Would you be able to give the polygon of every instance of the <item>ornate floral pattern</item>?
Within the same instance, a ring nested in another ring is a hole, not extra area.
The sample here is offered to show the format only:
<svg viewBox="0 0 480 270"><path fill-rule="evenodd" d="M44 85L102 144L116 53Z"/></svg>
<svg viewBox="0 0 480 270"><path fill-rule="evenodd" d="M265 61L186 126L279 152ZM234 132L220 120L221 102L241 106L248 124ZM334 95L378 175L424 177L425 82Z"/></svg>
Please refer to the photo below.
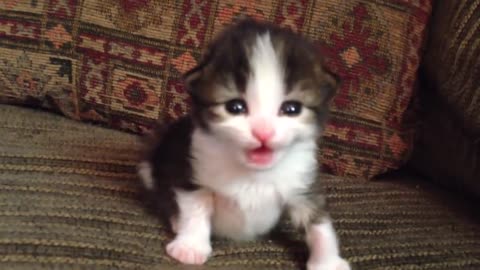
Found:
<svg viewBox="0 0 480 270"><path fill-rule="evenodd" d="M212 1L204 0L186 0L183 4L182 10L183 9L182 13L183 18L180 22L178 32L177 39L179 43L192 47L199 47L204 42L207 25L207 20L211 11Z"/></svg>
<svg viewBox="0 0 480 270"><path fill-rule="evenodd" d="M80 84L79 98L84 102L92 104L110 105L110 97L107 93L107 81L110 74L108 69L108 65L103 58L94 55L90 55L92 56L85 57L81 71Z"/></svg>
<svg viewBox="0 0 480 270"><path fill-rule="evenodd" d="M405 113L411 97L426 23L431 10L431 0L413 1L386 0L382 1L368 0L306 0L262 1L242 0L184 0L174 1L144 0L52 0L30 1L0 0L0 87L5 90L0 95L0 101L29 104L34 100L36 105L55 109L72 118L101 123L110 127L136 132L144 132L158 121L169 122L188 112L190 103L181 78L182 74L195 65L207 44L225 25L243 16L270 21L305 35L318 44L325 57L327 66L341 77L343 84L334 100L331 120L327 126L320 152L324 168L335 174L370 177L401 165L411 149L412 130L404 129Z"/></svg>
<svg viewBox="0 0 480 270"><path fill-rule="evenodd" d="M300 0L287 0L279 9L281 10L275 20L276 22L284 27L287 27L291 29L296 32L302 29L305 20L305 16L308 8L308 1L304 0L298 1Z"/></svg>
<svg viewBox="0 0 480 270"><path fill-rule="evenodd" d="M166 102L167 109L166 113L168 117L167 120L170 121L186 114L189 108L190 100L185 91L185 89L182 81L178 80L173 80L168 83L167 87L167 91Z"/></svg>
<svg viewBox="0 0 480 270"><path fill-rule="evenodd" d="M252 0L238 0L240 1L235 1L231 3L226 4L223 8L219 9L217 15L219 19L222 24L226 24L232 21L235 17L248 16L258 20L265 20L265 15L262 9L258 7L258 1Z"/></svg>
<svg viewBox="0 0 480 270"><path fill-rule="evenodd" d="M380 76L386 74L389 64L388 59L384 56L380 54L379 46L374 36L373 29L366 22L369 18L370 14L364 4L358 4L353 10L350 17L342 23L341 33L335 32L331 34L328 45L322 46L323 52L329 59L329 65L342 79L342 86L335 100L335 104L338 109L347 109L351 102L350 98L352 97L351 92L363 90L360 84L363 81L371 80L374 73Z"/></svg>
<svg viewBox="0 0 480 270"><path fill-rule="evenodd" d="M49 0L49 15L61 18L72 18L75 14L77 4L77 0Z"/></svg>
<svg viewBox="0 0 480 270"><path fill-rule="evenodd" d="M160 27L162 23L162 16L160 16L162 7L162 1L144 0L106 0L98 4L100 12L107 16L114 24L117 27L124 30L134 32L138 30L152 25Z"/></svg>
<svg viewBox="0 0 480 270"><path fill-rule="evenodd" d="M213 33L215 34L219 32L226 25L236 20L244 17L248 17L253 18L259 20L268 20L270 16L274 15L275 9L275 1L271 0L256 1L252 0L243 0L239 1L233 0L227 0L223 1L220 1L215 15L218 19L214 21L214 26Z"/></svg>
<svg viewBox="0 0 480 270"><path fill-rule="evenodd" d="M183 73L184 73L195 66L197 62L191 54L190 52L186 52L171 60L172 65L175 67L178 72Z"/></svg>
<svg viewBox="0 0 480 270"><path fill-rule="evenodd" d="M30 97L38 99L42 98L45 93L45 87L51 78L52 77L45 73L45 65L38 65L34 64L28 55L24 52L16 58L15 62L11 62L7 60L4 60L2 65L0 65L0 71L4 74L7 81L4 81L5 85L6 86L10 85L10 89L15 91L16 94L20 97Z"/></svg>
<svg viewBox="0 0 480 270"><path fill-rule="evenodd" d="M15 7L19 4L21 0L2 0L4 1L0 2L0 8L11 9Z"/></svg>
<svg viewBox="0 0 480 270"><path fill-rule="evenodd" d="M63 45L66 43L72 42L72 39L71 35L67 32L64 26L60 24L57 24L56 26L52 28L47 30L45 34L47 39L51 42L52 42L55 48L58 49Z"/></svg>
<svg viewBox="0 0 480 270"><path fill-rule="evenodd" d="M153 119L157 119L160 108L160 100L158 94L159 90L158 88L162 83L157 79L131 74L126 71L115 68L113 76L113 85L112 94L113 98L112 105L112 109L119 112L129 114L135 114Z"/></svg>

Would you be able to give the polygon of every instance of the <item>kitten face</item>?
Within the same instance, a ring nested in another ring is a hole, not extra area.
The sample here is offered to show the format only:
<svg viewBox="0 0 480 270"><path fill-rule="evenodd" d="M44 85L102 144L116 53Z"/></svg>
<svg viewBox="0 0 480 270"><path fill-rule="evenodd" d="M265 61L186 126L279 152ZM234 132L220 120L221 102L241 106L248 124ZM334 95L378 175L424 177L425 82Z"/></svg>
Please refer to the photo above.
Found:
<svg viewBox="0 0 480 270"><path fill-rule="evenodd" d="M224 31L212 44L202 62L196 67L185 75L186 84L193 101L193 117L198 125L225 146L236 160L250 168L267 169L271 167L295 146L306 140L314 140L318 137L328 110L327 105L332 96L337 85L335 77L325 69L316 49L302 38L288 31L270 25L247 20L239 23Z"/></svg>

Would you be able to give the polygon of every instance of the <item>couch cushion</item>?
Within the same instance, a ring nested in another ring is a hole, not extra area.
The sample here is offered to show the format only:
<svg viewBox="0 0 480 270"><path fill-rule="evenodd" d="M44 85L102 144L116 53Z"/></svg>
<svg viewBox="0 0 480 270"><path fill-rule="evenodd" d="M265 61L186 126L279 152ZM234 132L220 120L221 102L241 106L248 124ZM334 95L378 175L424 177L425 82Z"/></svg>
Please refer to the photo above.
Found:
<svg viewBox="0 0 480 270"><path fill-rule="evenodd" d="M480 45L480 3L466 0L447 0L436 3L422 71L423 78L426 86L420 97L423 109L422 120L423 124L420 129L411 164L420 171L437 182L480 196Z"/></svg>
<svg viewBox="0 0 480 270"><path fill-rule="evenodd" d="M412 87L419 61L419 50L432 1L356 0L261 1L139 1L115 0L55 1L40 0L36 1L0 1L0 102L35 105L53 109L75 119L94 121L112 127L137 132L144 132L156 121L168 121L188 112L188 101L179 76L197 62L204 47L223 27L241 14L276 23L302 33L314 40L322 49L329 65L343 80L342 87L333 103L333 115L327 129L322 158L327 169L334 174L370 177L392 168L397 168L407 157L411 149L411 130L403 128L402 121L412 93Z"/></svg>
<svg viewBox="0 0 480 270"><path fill-rule="evenodd" d="M480 197L480 133L476 134L472 132L462 124L462 119L454 113L454 109L437 95L432 93L425 93L422 95L423 105L422 124L419 129L415 147L410 160L408 163L419 172L433 181L453 189Z"/></svg>
<svg viewBox="0 0 480 270"><path fill-rule="evenodd" d="M432 94L437 95L448 105L468 132L480 135L480 48L479 44L480 30L480 4L474 1L464 0L444 0L435 5L435 14L432 19L430 32L423 64L425 76L428 81L434 89Z"/></svg>
<svg viewBox="0 0 480 270"><path fill-rule="evenodd" d="M0 110L0 237L0 269L149 269L172 269L176 265L164 252L165 243L172 237L156 216L149 213L139 199L139 182L133 171L139 144L135 136L75 122L41 112L1 105ZM363 180L322 175L322 181L328 194L331 211L341 241L342 253L358 269L480 269L480 225L477 209L470 206L479 204L441 191L412 177L406 176L388 179L382 182L367 182ZM305 263L307 252L300 236L285 221L277 233L265 240L242 243L216 240L213 244L214 251L206 269L298 269Z"/></svg>

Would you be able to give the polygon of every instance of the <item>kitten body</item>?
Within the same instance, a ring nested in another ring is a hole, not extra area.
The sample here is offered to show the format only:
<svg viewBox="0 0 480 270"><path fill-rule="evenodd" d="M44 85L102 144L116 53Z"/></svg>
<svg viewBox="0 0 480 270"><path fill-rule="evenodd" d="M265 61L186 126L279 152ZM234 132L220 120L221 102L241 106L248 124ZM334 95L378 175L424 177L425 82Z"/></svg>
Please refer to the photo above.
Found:
<svg viewBox="0 0 480 270"><path fill-rule="evenodd" d="M139 164L138 171L146 188L157 201L156 205L171 224L176 236L167 246L167 253L179 261L188 264L203 264L211 252L210 240L211 234L239 240L248 240L267 233L275 226L283 213L288 212L294 224L305 231L310 254L307 266L308 270L333 269L342 270L350 269L348 263L340 257L336 238L330 219L324 208L324 197L312 188L317 179L318 164L316 158L317 144L328 110L328 102L331 98L337 85L335 77L326 70L319 55L308 42L291 32L269 24L245 20L227 29L215 39L201 63L185 75L185 82L193 101L193 110L190 116L180 119L166 129L156 131L157 141L149 144L147 157Z"/></svg>
<svg viewBox="0 0 480 270"><path fill-rule="evenodd" d="M193 156L199 156L203 158L193 160L193 165L196 169L194 178L198 184L214 192L214 212L212 218L213 232L218 235L239 240L245 239L249 240L266 233L277 224L279 218L288 202L298 195L308 191L316 176L315 171L317 164L314 153L315 142L307 141L292 147L291 154L285 156L273 167L267 170L255 171L238 165L236 161L232 159L227 146L220 143L214 138L200 130L196 130L193 134Z"/></svg>

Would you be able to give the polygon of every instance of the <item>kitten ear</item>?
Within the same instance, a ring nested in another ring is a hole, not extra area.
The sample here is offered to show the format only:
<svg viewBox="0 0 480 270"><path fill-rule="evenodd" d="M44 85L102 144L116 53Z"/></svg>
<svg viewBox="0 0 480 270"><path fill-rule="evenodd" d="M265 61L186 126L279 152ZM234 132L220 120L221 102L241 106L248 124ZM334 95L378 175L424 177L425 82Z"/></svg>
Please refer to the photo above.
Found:
<svg viewBox="0 0 480 270"><path fill-rule="evenodd" d="M201 85L204 80L207 76L208 71L211 63L214 56L215 49L216 49L215 44L211 44L202 54L201 58L198 64L183 75L183 80L187 91L191 96L197 94L196 92L200 91Z"/></svg>
<svg viewBox="0 0 480 270"><path fill-rule="evenodd" d="M201 63L188 71L183 75L183 79L185 86L186 90L191 96L194 91L195 93L195 89L198 89L203 75L203 72L205 64Z"/></svg>
<svg viewBox="0 0 480 270"><path fill-rule="evenodd" d="M209 130L205 115L209 111L204 109L207 108L211 105L211 102L204 96L208 96L209 74L211 74L211 57L212 57L210 53L207 53L205 57L201 60L199 64L188 71L182 76L186 90L191 99L192 103L192 115L194 123L205 130Z"/></svg>
<svg viewBox="0 0 480 270"><path fill-rule="evenodd" d="M322 71L321 72L322 83L321 86L322 90L324 93L324 97L323 99L325 103L328 103L335 95L337 91L340 87L342 82L339 76L331 71L328 67L323 64L321 66Z"/></svg>

